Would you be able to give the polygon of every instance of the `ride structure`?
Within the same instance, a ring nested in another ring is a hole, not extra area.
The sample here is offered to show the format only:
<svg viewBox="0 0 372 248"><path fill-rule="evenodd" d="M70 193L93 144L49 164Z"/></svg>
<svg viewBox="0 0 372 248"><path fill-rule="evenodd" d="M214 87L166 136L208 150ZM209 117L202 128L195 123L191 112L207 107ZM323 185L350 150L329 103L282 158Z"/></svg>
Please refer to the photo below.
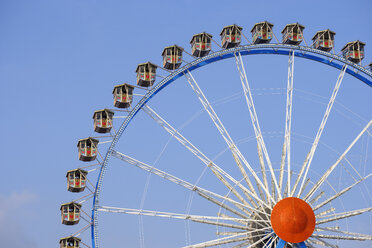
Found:
<svg viewBox="0 0 372 248"><path fill-rule="evenodd" d="M313 185L309 187L308 171L317 146L341 83L346 73L372 87L372 72L361 65L364 54L364 43L359 41L347 43L342 50L343 57L330 53L334 48L334 32L329 29L317 32L312 39L314 43L310 46L299 46L304 39L303 32L305 27L297 23L286 25L282 31L283 38L282 43L269 44L274 37L272 22L263 21L255 24L251 31L253 40L247 45L241 45L242 27L235 25L225 26L220 34L222 50L212 52L212 35L204 32L193 36L191 40L191 55L196 59L182 66L184 49L176 45L166 47L162 53L163 59L163 68L149 62L137 66L137 85L147 93L132 107L135 86L126 83L114 86L114 106L127 113L119 128L115 131L113 124L115 110L107 109L95 111L93 116L95 133L108 133L112 139L104 157L100 155L98 149L99 137L90 137L78 141L79 160L86 162L98 161L87 167L95 167L99 172L96 184L90 183L87 177L88 172L81 168L66 172L68 190L72 192L82 192L87 187L91 193L81 198L81 202L74 201L61 205L62 224L73 225L80 223L81 203L93 198L92 215L86 220L88 224L74 235L60 240L61 247L80 247L81 240L77 237L84 231L91 227L92 247L99 248L98 212L119 213L154 216L187 220L229 228L229 232L224 233L225 237L194 244L186 247L206 247L235 244L239 247L266 248L302 247L315 247L321 245L328 247L339 247L329 242L336 240L346 240L365 241L372 240L372 235L346 231L335 227L323 227L323 225L372 211L372 207L343 212L334 209L318 212L322 207L326 206L360 183L367 180L371 174L362 176L348 187L337 192L322 202L318 202L322 193L321 188L329 176L345 157L347 153L362 135L369 132L372 123L370 119L360 133L345 151ZM197 193L203 198L228 211L233 217L227 215L211 216L189 215L164 212L102 206L99 200L104 177L111 157L115 157L139 168ZM236 198L217 194L183 180L115 150L121 136L132 120L142 110L147 114L206 165ZM317 134L303 165L298 172L296 180L292 180L292 169L289 162L293 84L293 65L295 57L304 58L330 66L340 70L340 74ZM163 89L180 77L185 77L228 146L244 180L238 181L207 157L148 105L149 101ZM243 56L255 54L285 55L289 57L285 132L283 144L283 155L277 175L269 157L259 124L242 58ZM201 90L191 72L209 64L228 58L234 58L239 72L244 94L254 129L261 166L261 177L254 170L231 138L212 106ZM157 68L161 68L170 73L154 86ZM338 235L321 234L325 230ZM272 180L269 187L267 175ZM258 185L253 187L251 179Z"/></svg>
<svg viewBox="0 0 372 248"><path fill-rule="evenodd" d="M319 31L313 36L312 41L313 39L313 46L316 50L317 49L328 52L332 50L334 47L334 37L336 33L328 29L326 30Z"/></svg>
<svg viewBox="0 0 372 248"><path fill-rule="evenodd" d="M255 44L259 44L270 43L273 37L273 33L272 29L274 25L273 24L266 21L263 22L257 23L256 23L251 30L253 43Z"/></svg>
<svg viewBox="0 0 372 248"><path fill-rule="evenodd" d="M241 42L241 33L243 28L239 26L234 24L235 25L226 26L222 29L221 34L220 32L222 48L228 49L231 48L239 46Z"/></svg>
<svg viewBox="0 0 372 248"><path fill-rule="evenodd" d="M303 31L305 28L304 26L297 23L293 23L295 24L287 24L282 31L282 38L283 36L282 43L286 44L297 45L298 45L302 42L304 38L303 35Z"/></svg>
<svg viewBox="0 0 372 248"><path fill-rule="evenodd" d="M138 65L136 70L137 76L137 85L141 87L151 87L155 81L156 76L156 72L157 66L149 62L145 63L143 63Z"/></svg>
<svg viewBox="0 0 372 248"><path fill-rule="evenodd" d="M85 190L86 184L86 180L88 172L84 170L80 169L75 169L73 170L69 170L66 175L67 181L67 187L68 191L73 192L81 192Z"/></svg>
<svg viewBox="0 0 372 248"><path fill-rule="evenodd" d="M209 54L211 50L211 40L213 36L207 33L203 32L204 33L196 34L192 37L192 38L190 42L192 51L192 55L196 57L203 57Z"/></svg>
<svg viewBox="0 0 372 248"><path fill-rule="evenodd" d="M61 238L60 241L60 248L79 248L80 246L81 239L76 237L70 236L69 237Z"/></svg>

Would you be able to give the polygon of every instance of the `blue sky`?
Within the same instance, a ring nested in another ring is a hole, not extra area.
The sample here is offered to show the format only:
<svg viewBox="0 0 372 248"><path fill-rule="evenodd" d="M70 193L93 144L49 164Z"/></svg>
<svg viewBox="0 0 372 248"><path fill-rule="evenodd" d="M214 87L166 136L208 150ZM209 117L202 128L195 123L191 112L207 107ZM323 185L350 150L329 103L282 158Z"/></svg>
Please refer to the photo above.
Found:
<svg viewBox="0 0 372 248"><path fill-rule="evenodd" d="M73 233L82 227L65 227L60 224L59 204L78 198L66 191L65 171L85 165L77 159L77 140L94 134L92 127L92 115L95 110L105 107L112 108L112 89L114 85L124 82L134 83L136 65L149 60L161 65L161 52L165 46L177 44L190 51L189 42L193 34L205 31L212 34L219 43L219 33L223 26L235 23L243 27L245 35L249 37L250 28L257 22L267 20L273 23L275 34L280 38L280 32L286 24L298 22L306 27L304 33L308 43L317 30L330 29L336 32L336 52L340 51L345 43L358 39L366 43L364 65L372 61L371 2L366 0L350 1L222 1L159 1L35 0L31 1L11 0L1 0L0 5L0 107L2 115L0 126L0 143L2 179L0 183L0 239L5 247L21 248L26 247L44 248L57 245L59 238ZM268 133L282 131L284 112L269 111L265 102L282 103L276 95L285 96L281 88L285 87L287 71L286 58L264 56L246 59L246 67L251 66L253 88L257 93L257 105L262 106L262 128ZM338 152L342 152L366 121L371 119L371 88L347 75L345 85L340 93L342 101L354 112L348 112L339 105L339 117L335 118L329 135L331 139L343 134L346 142L331 141ZM122 141L120 148L153 164L170 137L143 115L139 115L126 137L128 142ZM172 86L154 99L152 106L157 106L156 111L169 118L176 127L181 127L202 108L195 97L191 103L192 91L183 84ZM306 94L298 94L298 99L310 98L324 108L324 97L328 97L338 74L336 70L306 61L295 68L295 75L304 82L303 89ZM131 199L126 207L138 208L147 176L131 168L130 172L121 168L120 174L108 173L106 200L113 203L120 194L127 195L123 199ZM209 67L204 71L194 73L203 81L217 84L208 93L211 102L223 101L223 97L230 97L239 90L239 83L234 86L229 82L240 82L231 59ZM185 128L185 132L202 147L213 157L226 147L217 133L205 131L214 128L204 113ZM250 135L241 133L241 127L231 120L240 112L233 102L215 108L226 114L223 118L232 130L232 136L241 139ZM156 195L157 181L148 194L148 208L156 207L159 199L184 211L188 197L172 202L169 198L176 190L163 198ZM297 128L298 133L311 135L319 123L324 109L320 109L316 119L298 110L298 118L307 124ZM129 217L137 225L111 224L115 228L133 232L134 239L128 243L128 247L139 247L137 217ZM158 160L164 164L170 163L180 148L172 141L164 159ZM106 232L104 239L108 247L118 247L115 242L128 242L110 236L113 232ZM154 234L155 246L145 240L146 247L167 247L161 234ZM351 124L355 122L353 132L347 133L341 125L344 114ZM182 243L172 243L184 245L184 231L174 232L174 239L181 237ZM306 80L310 74L315 79L331 80L330 84ZM150 220L146 224L145 233L158 226ZM131 185L121 185L123 179L137 178ZM190 180L196 180L193 175L199 176L203 170L197 170L190 174ZM105 223L114 223L116 216L108 216ZM138 153L145 141L148 152ZM210 143L203 143L202 138L215 141L211 149ZM357 206L371 205L370 198ZM185 161L193 164L195 158L184 157ZM250 120L247 115L240 118L248 124ZM303 108L315 107L305 101ZM225 154L219 158L222 163L229 154ZM367 147L365 158L369 159L370 151ZM371 222L365 232L371 234ZM91 181L95 181L97 174L92 173ZM273 91L263 90L270 87L279 89ZM283 141L273 139L273 145ZM248 143L242 150L250 150ZM319 159L328 152L324 149ZM164 188L159 182L159 193ZM133 186L137 191L126 191ZM272 149L273 157L279 151ZM190 57L186 55L184 60L191 61ZM172 208L156 210L172 211ZM362 117L357 120L353 119L357 115ZM369 144L367 138L362 145Z"/></svg>

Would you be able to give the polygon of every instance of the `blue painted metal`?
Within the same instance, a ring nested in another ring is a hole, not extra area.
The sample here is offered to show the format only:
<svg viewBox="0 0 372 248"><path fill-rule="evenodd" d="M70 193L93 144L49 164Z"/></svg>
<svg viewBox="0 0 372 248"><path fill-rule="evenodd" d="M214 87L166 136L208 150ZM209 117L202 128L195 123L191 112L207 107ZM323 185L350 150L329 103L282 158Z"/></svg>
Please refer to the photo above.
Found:
<svg viewBox="0 0 372 248"><path fill-rule="evenodd" d="M279 238L279 241L277 245L276 244L276 248L284 248L287 242Z"/></svg>
<svg viewBox="0 0 372 248"><path fill-rule="evenodd" d="M111 154L116 144L119 140L122 134L130 122L143 106L145 104L160 91L178 78L183 76L187 71L191 71L212 63L225 59L234 57L235 54L248 55L268 54L281 55L288 55L293 50L296 57L301 57L325 64L340 70L345 63L349 66L346 72L365 83L372 88L372 72L357 64L351 62L339 56L326 52L308 47L283 44L258 44L256 45L247 45L219 51L210 54L206 56L195 60L178 69L169 75L151 89L137 104L129 114L122 124L120 128L117 132L107 152L99 173L93 200L92 215L93 223L91 227L92 239L92 248L98 248L98 214L97 207L99 204L99 197L103 181ZM335 61L341 62L337 64Z"/></svg>
<svg viewBox="0 0 372 248"><path fill-rule="evenodd" d="M302 243L298 243L297 246L300 248L307 248L306 244L304 243L306 242L300 242Z"/></svg>
<svg viewBox="0 0 372 248"><path fill-rule="evenodd" d="M279 241L276 247L277 248L284 248L286 246L287 242L279 238ZM307 248L306 244L304 243L306 242L302 242L294 244L297 248Z"/></svg>

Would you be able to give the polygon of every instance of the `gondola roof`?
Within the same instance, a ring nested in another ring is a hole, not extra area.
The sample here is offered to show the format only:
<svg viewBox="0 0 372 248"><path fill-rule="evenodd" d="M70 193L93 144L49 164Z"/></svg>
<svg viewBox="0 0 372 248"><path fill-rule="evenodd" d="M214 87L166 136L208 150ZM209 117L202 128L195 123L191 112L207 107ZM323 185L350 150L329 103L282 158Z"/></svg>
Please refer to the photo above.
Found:
<svg viewBox="0 0 372 248"><path fill-rule="evenodd" d="M70 239L74 239L79 241L80 243L81 240L82 239L74 236L69 236L67 237L60 238L60 243L64 240Z"/></svg>
<svg viewBox="0 0 372 248"><path fill-rule="evenodd" d="M82 169L78 169L80 168L76 169L75 169L67 171L66 176L67 177L70 172L80 171L82 173L86 175L87 173L88 175L88 172Z"/></svg>
<svg viewBox="0 0 372 248"><path fill-rule="evenodd" d="M114 93L116 88L127 86L128 87L134 89L134 86L133 86L129 84L125 83L120 85L115 85L113 90L112 93L113 95Z"/></svg>
<svg viewBox="0 0 372 248"><path fill-rule="evenodd" d="M78 203L71 201L73 202L69 202L67 203L61 204L60 210L62 210L62 207L67 205L71 205L72 204L78 206L80 209L82 206L82 205Z"/></svg>
<svg viewBox="0 0 372 248"><path fill-rule="evenodd" d="M266 24L270 26L270 28L274 26L275 25L267 21L265 21L257 23L252 27L251 32L253 32L253 31L257 25L262 24Z"/></svg>
<svg viewBox="0 0 372 248"><path fill-rule="evenodd" d="M108 109L102 109L100 110L96 110L93 115L93 120L95 116L98 112L107 112L112 114L113 116L114 114L114 112Z"/></svg>
<svg viewBox="0 0 372 248"><path fill-rule="evenodd" d="M220 37L222 35L225 29L233 27L238 28L240 31L244 28L242 27L241 27L235 24L232 25L226 26L225 26L220 33Z"/></svg>
<svg viewBox="0 0 372 248"><path fill-rule="evenodd" d="M162 56L164 56L165 51L170 48L174 48L174 47L183 51L185 49L181 47L176 45L172 45L172 46L165 47L162 53Z"/></svg>
<svg viewBox="0 0 372 248"><path fill-rule="evenodd" d="M350 42L349 42L346 44L345 45L341 50L342 51L348 47L350 45L352 45L356 43L360 43L360 45L365 46L365 43L358 40Z"/></svg>
<svg viewBox="0 0 372 248"><path fill-rule="evenodd" d="M300 29L304 29L306 28L302 25L298 23L293 23L291 24L287 24L283 29L281 32L282 33L285 31L288 26L296 26L296 25L300 27Z"/></svg>
<svg viewBox="0 0 372 248"><path fill-rule="evenodd" d="M329 32L334 35L337 34L335 32L330 30L331 29L327 29L325 30L317 31L315 35L313 36L312 40L314 40L316 36L320 33L327 32Z"/></svg>
<svg viewBox="0 0 372 248"><path fill-rule="evenodd" d="M135 72L138 72L140 66L147 65L148 64L156 68L158 67L158 66L150 62L148 62L144 63L138 64Z"/></svg>
<svg viewBox="0 0 372 248"><path fill-rule="evenodd" d="M78 146L80 142L85 141L89 139L95 143L99 143L99 140L95 139L91 137L87 137L89 138L86 138L78 140Z"/></svg>
<svg viewBox="0 0 372 248"><path fill-rule="evenodd" d="M205 32L201 32L203 33L199 33L194 35L193 36L190 42L191 43L192 43L196 36L203 35L205 35L209 37L210 38L214 37L210 34Z"/></svg>

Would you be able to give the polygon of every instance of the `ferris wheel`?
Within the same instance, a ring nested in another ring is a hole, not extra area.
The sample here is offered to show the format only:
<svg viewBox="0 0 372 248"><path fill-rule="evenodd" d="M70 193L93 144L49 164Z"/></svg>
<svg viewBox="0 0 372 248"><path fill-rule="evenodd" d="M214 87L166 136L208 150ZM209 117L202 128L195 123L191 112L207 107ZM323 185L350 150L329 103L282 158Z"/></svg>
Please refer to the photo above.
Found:
<svg viewBox="0 0 372 248"><path fill-rule="evenodd" d="M372 243L372 197L368 189L372 187L371 152L372 120L367 108L362 115L354 110L360 103L371 104L372 70L361 65L365 44L359 40L347 43L339 55L334 52L335 32L328 29L317 32L313 37L311 44L307 44L303 34L305 27L297 23L286 25L282 31L282 42L275 36L272 23L265 21L253 25L250 41L243 33L243 28L237 25L225 26L220 34L221 43L216 42L211 34L203 32L192 36L190 53L178 45L164 47L162 66L150 62L139 64L136 70L136 85L122 83L115 86L112 92L115 108L105 108L93 112L94 131L102 135L80 139L77 144L79 160L86 163L77 169L70 170L66 173L68 190L79 194L76 200L60 205L62 224L73 225L86 222L77 232L60 240L60 248L95 247L110 247L108 240L120 247L249 247L253 248L318 247L369 247ZM294 73L297 63L303 73L310 64L315 66L320 72L311 71L302 76ZM365 95L356 97L350 88L360 86ZM342 83L346 77L350 84L342 92ZM254 79L263 83L259 87L253 84ZM91 243L82 237L91 234ZM277 65L283 58L288 62ZM216 51L212 51L212 45L218 47ZM314 82L324 78L324 83ZM249 43L242 46L242 40ZM311 86L308 80L315 80Z"/></svg>

